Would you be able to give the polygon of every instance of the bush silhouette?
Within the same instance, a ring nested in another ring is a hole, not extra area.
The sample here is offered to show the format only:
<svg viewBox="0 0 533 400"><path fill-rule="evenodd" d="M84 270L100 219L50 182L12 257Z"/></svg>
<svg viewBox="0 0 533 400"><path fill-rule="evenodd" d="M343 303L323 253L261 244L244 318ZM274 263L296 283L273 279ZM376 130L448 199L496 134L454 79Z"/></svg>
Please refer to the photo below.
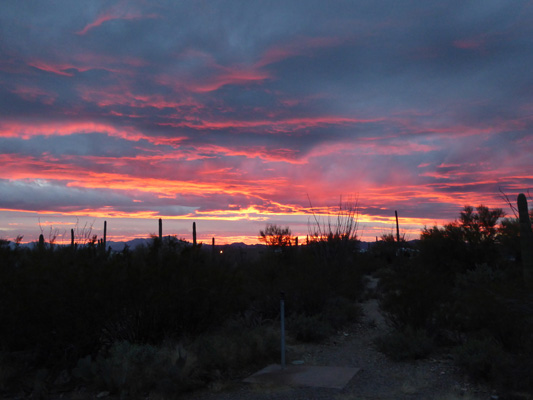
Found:
<svg viewBox="0 0 533 400"><path fill-rule="evenodd" d="M213 377L217 368L237 369L238 363L243 369L253 359L267 359L272 352L272 340L259 341L259 331L272 337L272 329L279 327L279 291L287 292L287 315L305 314L310 317L331 314L331 322L337 326L352 322L358 315L344 303L353 303L361 293L362 275L353 256L345 263L339 263L331 270L326 269L309 247L292 248L281 257L268 253L255 259L237 258L227 262L199 246L191 246L174 238L157 238L146 245L117 252L104 251L93 241L75 246L51 246L47 243L27 248L11 246L6 241L0 242L0 340L2 344L2 367L13 371L2 385L6 391L20 387L29 375L40 374L39 382L51 386L61 372L71 370L88 357L106 366L101 357L116 357L111 349L117 349L119 343L129 343L130 350L160 348L166 343L185 342L185 346L198 351L196 371L186 379L196 382L205 382ZM209 365L215 360L199 350L196 340L208 343L220 343L225 334L244 346L238 357L228 359L225 365L212 369ZM240 337L234 330L223 328L232 321L248 321L239 326ZM342 305L343 312L332 313L332 304ZM243 338L249 333L256 338L247 342ZM185 381L182 387L191 387Z"/></svg>
<svg viewBox="0 0 533 400"><path fill-rule="evenodd" d="M413 337L423 335L431 339L435 345L454 347L457 361L468 372L475 378L488 379L503 390L533 390L531 380L522 378L533 373L533 364L527 362L533 355L533 339L531 332L533 325L533 298L525 287L519 257L508 258L509 254L515 253L518 233L513 220L503 219L503 212L499 209L492 209L482 206L475 208L468 206L462 210L459 219L442 227L425 228L421 234L418 256L403 260L380 272L381 307L398 331L390 337L383 339L382 346L385 351L392 352L390 344ZM407 336L406 332L418 332Z"/></svg>

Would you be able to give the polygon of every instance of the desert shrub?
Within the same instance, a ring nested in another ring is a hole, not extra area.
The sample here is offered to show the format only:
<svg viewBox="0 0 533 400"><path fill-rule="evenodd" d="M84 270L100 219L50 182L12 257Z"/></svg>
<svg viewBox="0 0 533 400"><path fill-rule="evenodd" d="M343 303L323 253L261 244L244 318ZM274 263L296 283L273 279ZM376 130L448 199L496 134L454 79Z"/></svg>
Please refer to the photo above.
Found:
<svg viewBox="0 0 533 400"><path fill-rule="evenodd" d="M387 265L392 263L396 256L398 250L398 246L396 242L383 239L374 243L370 249L370 254L375 258L377 262L383 265Z"/></svg>
<svg viewBox="0 0 533 400"><path fill-rule="evenodd" d="M450 294L453 287L453 277L447 273L440 273L421 263L414 261L381 272L379 288L382 293L380 301L380 307L385 313L392 325L399 330L404 330L408 327L418 330L426 329L432 334L442 323L442 315L450 298Z"/></svg>
<svg viewBox="0 0 533 400"><path fill-rule="evenodd" d="M313 315L309 316L302 314L300 314L293 317L288 321L287 326L289 333L297 340L303 342L320 342L324 340L334 333L334 330L330 323L325 319L323 315Z"/></svg>
<svg viewBox="0 0 533 400"><path fill-rule="evenodd" d="M97 354L101 349L121 341L142 344L159 344L166 338L198 333L217 325L248 305L242 297L243 282L233 271L221 266L211 266L200 256L162 249L162 258L154 257L149 247L105 255L96 248L86 247L69 248L56 246L19 251L13 263L3 264L0 270L0 340L7 353L28 352L33 355L31 369L45 368L57 371L73 367L77 360L85 356ZM28 374L29 370L21 366L18 374Z"/></svg>
<svg viewBox="0 0 533 400"><path fill-rule="evenodd" d="M278 354L279 341L268 327L272 321L279 321L280 290L286 292L286 315L318 316L321 325L330 327L322 331L330 332L357 317L357 308L353 304L363 290L362 271L358 263L358 255L350 250L326 267L310 246L292 246L280 254L269 252L252 260L240 257L227 262L198 246L192 247L171 238L157 239L146 245L117 252L106 251L94 241L74 247L44 244L29 248L10 246L4 241L0 242L0 339L6 355L6 382L20 382L23 376L36 376L38 371L48 371L45 384L52 384L62 371L74 368L80 360L86 360L86 364L100 368L94 377L101 376L101 368L113 369L122 373L113 362L121 357L117 352L122 350L132 359L145 356L148 364L155 363L160 356L151 354L149 348L159 349L166 340L178 341L194 337L206 344L204 351L199 344L193 346L202 360L197 369L209 376L214 369L234 371L258 360L266 360L269 354ZM228 326L240 320L240 328L232 331ZM128 349L121 348L118 343L128 343ZM121 388L108 382L107 387ZM137 352L139 345L145 353Z"/></svg>
<svg viewBox="0 0 533 400"><path fill-rule="evenodd" d="M79 360L73 372L75 377L101 390L107 390L113 393L129 398L137 398L144 397L146 393L156 390L170 390L169 383L173 383L172 389L177 392L183 391L186 387L184 380L187 371L185 370L186 357L182 348L178 345L170 347L158 347L150 345L140 345L127 342L120 342L114 344L105 355L100 355L94 360L89 356Z"/></svg>
<svg viewBox="0 0 533 400"><path fill-rule="evenodd" d="M17 357L14 355L4 351L0 351L0 393L4 393L21 386L20 377L20 370L24 368L23 366L25 362L24 357L19 356Z"/></svg>
<svg viewBox="0 0 533 400"><path fill-rule="evenodd" d="M514 353L506 351L503 345L492 337L486 335L476 334L470 335L465 343L455 348L453 352L456 363L463 368L464 371L474 379L488 381L502 392L523 391L533 394L533 382L531 378L533 375L533 355L530 350L522 353Z"/></svg>
<svg viewBox="0 0 533 400"><path fill-rule="evenodd" d="M500 252L497 247L498 230L497 223L504 215L503 211L499 208L491 209L482 205L475 208L471 206L465 206L461 212L458 220L447 224L441 228L435 226L431 228L423 228L419 245L420 255L424 262L431 263L434 269L447 270L455 272L463 272L472 268L476 265L486 263L494 266L499 260Z"/></svg>
<svg viewBox="0 0 533 400"><path fill-rule="evenodd" d="M502 388L509 390L520 391L524 391L529 393L533 393L533 354L530 352L522 354L514 355L513 356L510 362L503 364L506 368L499 368L498 373L498 379Z"/></svg>
<svg viewBox="0 0 533 400"><path fill-rule="evenodd" d="M431 353L434 347L433 340L427 336L426 331L422 329L416 330L408 327L403 330L395 330L384 336L377 338L375 342L378 349L392 359L397 361L404 360L413 360L425 358Z"/></svg>
<svg viewBox="0 0 533 400"><path fill-rule="evenodd" d="M374 259L375 264L380 265L389 265L394 263L396 264L401 263L403 258L409 258L413 250L413 246L405 240L405 235L401 237L398 243L397 237L392 234L385 234L380 237L378 241L376 236L376 242L372 243L369 249L369 253Z"/></svg>
<svg viewBox="0 0 533 400"><path fill-rule="evenodd" d="M313 249L302 246L294 251L281 255L289 257L274 257L269 253L257 263L241 268L242 279L246 282L245 290L246 295L255 310L267 318L276 318L279 314L279 308L280 292L285 292L286 302L287 315L296 314L302 314L311 315L321 313L327 302L334 298L342 297L354 302L364 292L363 273L357 262L335 264L325 268L315 256Z"/></svg>
<svg viewBox="0 0 533 400"><path fill-rule="evenodd" d="M498 231L498 243L500 246L500 251L504 258L516 261L517 262L521 262L521 258L520 229L519 218L503 218Z"/></svg>
<svg viewBox="0 0 533 400"><path fill-rule="evenodd" d="M68 265L71 258L66 255L63 261L60 256L63 252L58 251L57 257L52 252L36 255L31 253L27 263L14 267L9 266L2 269L2 284L0 307L0 336L5 347L11 351L36 351L39 355L39 362L49 367L65 362L71 362L81 354L92 351L98 342L99 330L101 320L107 317L106 310L102 308L104 299L101 295L107 286L104 279L101 287L96 287L97 281L105 272L97 265L90 269L84 264L74 266Z"/></svg>
<svg viewBox="0 0 533 400"><path fill-rule="evenodd" d="M520 282L511 275L511 278L502 271L494 269L486 265L480 265L474 269L458 276L453 295L454 300L449 312L449 327L467 333L474 333L481 332L492 337L500 343L509 351L519 351L528 345L531 340L531 329L533 325L533 318L531 313L533 306L526 293L521 289Z"/></svg>
<svg viewBox="0 0 533 400"><path fill-rule="evenodd" d="M521 280L511 271L494 269L483 264L459 277L454 295L455 300L451 321L456 330L463 332L467 340L455 350L457 362L474 378L489 380L503 391L508 390L525 390L531 392L533 388L531 377L533 373L533 335L531 334L533 326L533 298L522 286Z"/></svg>
<svg viewBox="0 0 533 400"><path fill-rule="evenodd" d="M223 327L213 332L202 334L191 343L189 351L195 355L195 366L194 375L205 381L222 378L229 378L254 368L268 364L278 359L280 352L280 343L279 334L269 325L258 326L251 329L244 328L239 321L230 321Z"/></svg>
<svg viewBox="0 0 533 400"><path fill-rule="evenodd" d="M496 224L503 214L499 209L490 210L482 206L475 208L466 206L458 220L441 228L435 227L423 230L419 244L419 253L406 263L392 265L379 272L381 297L380 305L391 323L399 331L379 343L384 352L392 354L400 350L409 349L410 336L425 336L433 339L433 345L455 346L456 361L473 377L488 380L503 390L521 390L532 391L533 355L533 297L524 287L521 267L517 263L517 230L513 220L504 220L499 228Z"/></svg>
<svg viewBox="0 0 533 400"><path fill-rule="evenodd" d="M457 347L454 352L456 363L461 366L474 378L483 379L495 382L498 378L500 374L497 370L505 368L505 364L509 363L509 357L504 351L500 344L496 342L493 338L486 337L484 338L471 338L462 345Z"/></svg>
<svg viewBox="0 0 533 400"><path fill-rule="evenodd" d="M487 319L488 307L483 308L482 303L491 297L482 293L483 289L487 294L490 289L482 282L476 286L477 290L465 290L462 277L469 276L468 281L473 277L469 273L483 264L494 272L498 269L500 259L497 247L497 221L504 215L501 209L492 209L482 206L474 207L466 206L461 213L459 219L442 227L425 228L418 243L419 252L415 260L393 268L382 279L382 288L385 293L381 302L381 307L389 316L392 323L401 329L407 326L417 329L425 328L432 337L441 329L461 329L475 317L479 319ZM472 309L472 315L460 321L455 314L469 313Z"/></svg>
<svg viewBox="0 0 533 400"><path fill-rule="evenodd" d="M335 297L328 300L321 314L323 319L329 323L333 329L338 330L356 322L361 318L363 311L359 305L343 297Z"/></svg>

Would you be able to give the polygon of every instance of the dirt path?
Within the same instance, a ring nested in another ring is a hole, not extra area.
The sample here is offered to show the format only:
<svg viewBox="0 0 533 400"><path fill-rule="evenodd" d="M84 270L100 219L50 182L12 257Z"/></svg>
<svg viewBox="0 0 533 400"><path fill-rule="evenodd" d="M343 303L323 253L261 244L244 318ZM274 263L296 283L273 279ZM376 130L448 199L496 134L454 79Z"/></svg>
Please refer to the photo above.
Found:
<svg viewBox="0 0 533 400"><path fill-rule="evenodd" d="M438 357L412 362L395 362L390 360L375 348L374 339L387 332L389 328L380 312L377 300L370 299L361 304L365 313L361 321L343 332L339 332L323 344L306 345L302 344L287 346L287 361L302 360L307 365L336 366L356 367L361 369L343 390L332 389L277 387L236 382L229 384L219 384L203 391L191 394L185 398L204 400L266 399L273 400L314 399L359 400L381 399L416 400L420 399L451 400L456 399L485 400L492 399L489 389L472 384L453 364L452 360L444 354ZM370 289L376 282L370 281Z"/></svg>

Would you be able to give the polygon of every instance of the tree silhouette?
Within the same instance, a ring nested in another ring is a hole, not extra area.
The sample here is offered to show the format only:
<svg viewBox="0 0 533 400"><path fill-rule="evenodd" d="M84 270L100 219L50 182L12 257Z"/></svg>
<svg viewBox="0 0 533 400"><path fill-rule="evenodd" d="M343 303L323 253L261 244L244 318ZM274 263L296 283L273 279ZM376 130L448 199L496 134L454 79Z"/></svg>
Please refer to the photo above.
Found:
<svg viewBox="0 0 533 400"><path fill-rule="evenodd" d="M431 258L438 254L438 263L447 264L456 269L472 268L475 264L486 263L493 263L497 260L498 250L496 244L501 228L497 226L498 221L505 215L502 209L498 208L490 209L485 206L481 205L475 208L471 206L465 206L460 213L459 219L442 227L424 228L421 235L420 249Z"/></svg>
<svg viewBox="0 0 533 400"><path fill-rule="evenodd" d="M259 240L264 243L270 247L275 248L279 248L289 246L291 243L291 231L289 227L283 228L277 225L273 224L267 224L265 231L261 230L260 233Z"/></svg>

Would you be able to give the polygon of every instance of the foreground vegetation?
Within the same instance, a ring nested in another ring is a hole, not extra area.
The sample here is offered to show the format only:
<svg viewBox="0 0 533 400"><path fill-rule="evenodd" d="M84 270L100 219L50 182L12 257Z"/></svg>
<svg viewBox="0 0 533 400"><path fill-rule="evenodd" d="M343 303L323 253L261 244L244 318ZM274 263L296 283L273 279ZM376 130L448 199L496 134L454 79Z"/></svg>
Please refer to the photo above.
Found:
<svg viewBox="0 0 533 400"><path fill-rule="evenodd" d="M380 278L378 293L381 308L394 330L376 342L380 349L395 360L412 360L445 351L474 378L489 381L501 390L533 393L533 296L524 273L518 219L506 219L500 209L465 207L458 220L441 227L424 228L417 243L408 243L400 237L385 236L366 253L359 252L353 208L339 216L336 224L318 222L306 246L297 246L288 228L269 226L259 235L268 246L257 258L229 251L222 254L169 237L154 237L150 244L113 253L93 240L82 246L56 246L41 241L30 248L0 240L0 393L46 397L49 393L72 390L83 386L94 391L107 391L129 398L141 398L148 393L167 399L217 380L240 377L279 359L279 292L285 292L288 335L298 341L320 341L346 325L356 321L360 313L357 303L363 293L364 275L370 273Z"/></svg>
<svg viewBox="0 0 533 400"><path fill-rule="evenodd" d="M83 246L56 246L41 242L29 248L2 242L0 248L0 394L14 393L44 396L48 393L83 386L96 391L108 391L134 398L150 392L169 397L207 384L215 380L236 377L273 362L279 362L280 349L279 334L280 292L285 292L288 330L292 337L305 341L321 340L344 325L353 322L360 313L356 301L361 292L363 271L356 251L357 241L331 237L331 245L336 244L336 256L329 258L326 266L321 260L317 241L304 246L271 247L255 258L227 252L221 255L199 245L186 244L172 237L156 238L148 245L116 252L107 251L94 240Z"/></svg>
<svg viewBox="0 0 533 400"><path fill-rule="evenodd" d="M503 213L498 209L491 210L481 206L476 209L467 206L461 213L458 220L443 227L426 228L422 232L415 257L395 257L388 266L378 271L381 278L381 293L380 304L395 329L392 333L378 341L379 348L394 359L413 359L426 357L433 352L445 351L451 354L456 362L474 378L486 381L501 391L533 393L533 296L531 283L523 278L529 275L524 269L519 233L520 229L518 219L502 219Z"/></svg>

